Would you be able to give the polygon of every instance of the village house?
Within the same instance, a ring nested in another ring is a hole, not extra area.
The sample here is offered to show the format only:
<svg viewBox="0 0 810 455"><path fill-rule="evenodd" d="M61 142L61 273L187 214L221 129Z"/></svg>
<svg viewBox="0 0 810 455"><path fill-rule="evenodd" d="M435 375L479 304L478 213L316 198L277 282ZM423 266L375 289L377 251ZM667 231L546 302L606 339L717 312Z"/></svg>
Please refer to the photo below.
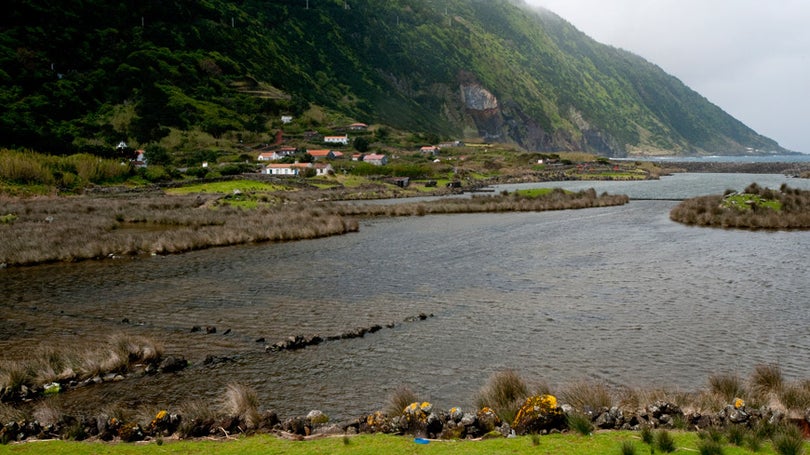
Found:
<svg viewBox="0 0 810 455"><path fill-rule="evenodd" d="M353 153L351 156L351 160L354 161L362 161L363 159L363 154L361 153Z"/></svg>
<svg viewBox="0 0 810 455"><path fill-rule="evenodd" d="M291 176L298 176L303 170L311 168L315 170L317 176L325 176L333 172L333 167L327 163L293 163L291 164L281 163L268 164L261 173L270 175Z"/></svg>
<svg viewBox="0 0 810 455"><path fill-rule="evenodd" d="M436 146L425 146L421 147L420 152L423 153L433 155L435 156L440 150L440 148Z"/></svg>
<svg viewBox="0 0 810 455"><path fill-rule="evenodd" d="M386 155L380 154L368 154L363 157L363 161L368 163L374 165L380 166L388 164L388 159Z"/></svg>
<svg viewBox="0 0 810 455"><path fill-rule="evenodd" d="M282 124L288 124L292 122L293 118L292 116L288 115L283 115L282 114L281 119Z"/></svg>
<svg viewBox="0 0 810 455"><path fill-rule="evenodd" d="M258 161L273 161L281 159L285 157L291 156L295 155L297 151L294 147L283 147L279 149L274 151L268 151L260 153L258 157Z"/></svg>
<svg viewBox="0 0 810 455"><path fill-rule="evenodd" d="M349 125L348 129L351 131L365 131L368 129L368 125L363 123L354 123L350 125Z"/></svg>
<svg viewBox="0 0 810 455"><path fill-rule="evenodd" d="M342 135L344 136L325 136L323 140L326 143L340 144L344 145L348 145L349 141L349 139L347 135Z"/></svg>
<svg viewBox="0 0 810 455"><path fill-rule="evenodd" d="M307 150L307 153L312 156L314 160L334 159L334 155L333 151L326 149L318 149L316 150Z"/></svg>

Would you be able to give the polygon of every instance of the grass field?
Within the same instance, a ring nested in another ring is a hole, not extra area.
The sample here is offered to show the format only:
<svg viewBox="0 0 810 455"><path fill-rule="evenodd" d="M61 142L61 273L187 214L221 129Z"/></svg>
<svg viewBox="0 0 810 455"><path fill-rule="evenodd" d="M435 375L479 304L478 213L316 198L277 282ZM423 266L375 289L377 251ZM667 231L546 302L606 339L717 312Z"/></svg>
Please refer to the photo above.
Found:
<svg viewBox="0 0 810 455"><path fill-rule="evenodd" d="M525 436L513 438L478 441L453 440L447 441L431 441L427 444L417 444L413 438L408 436L366 435L327 438L304 441L293 441L269 435L238 437L233 440L178 441L174 440L156 441L139 444L90 442L44 441L0 446L0 453L21 454L57 453L62 454L136 454L141 455L203 453L228 454L288 454L292 455L331 454L473 454L521 454L590 455L623 454L623 445L629 442L634 447L637 454L651 454L651 447L642 442L638 432L622 431L612 431L586 436L575 434L561 434L542 436ZM671 432L676 448L675 453L699 453L700 439L695 432ZM769 443L764 443L756 453L746 448L725 444L722 453L727 455L756 454L768 455L777 453ZM656 447L654 453L664 453Z"/></svg>

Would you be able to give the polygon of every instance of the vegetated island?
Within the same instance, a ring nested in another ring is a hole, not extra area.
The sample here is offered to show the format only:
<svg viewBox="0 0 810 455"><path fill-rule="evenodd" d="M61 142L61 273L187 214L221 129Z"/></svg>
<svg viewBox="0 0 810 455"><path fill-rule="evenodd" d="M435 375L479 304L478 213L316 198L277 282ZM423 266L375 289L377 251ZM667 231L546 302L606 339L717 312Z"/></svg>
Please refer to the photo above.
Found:
<svg viewBox="0 0 810 455"><path fill-rule="evenodd" d="M810 191L791 188L785 183L777 190L763 188L753 182L741 192L728 190L722 195L712 195L693 198L683 201L670 211L670 218L675 221L690 225L726 228L788 230L792 229L803 230L810 229Z"/></svg>

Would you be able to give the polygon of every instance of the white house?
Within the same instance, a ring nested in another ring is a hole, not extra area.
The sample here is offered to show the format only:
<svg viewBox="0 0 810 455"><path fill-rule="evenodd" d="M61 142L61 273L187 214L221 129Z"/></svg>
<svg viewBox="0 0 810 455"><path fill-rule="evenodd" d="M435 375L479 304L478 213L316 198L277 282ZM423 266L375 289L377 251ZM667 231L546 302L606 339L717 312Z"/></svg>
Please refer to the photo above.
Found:
<svg viewBox="0 0 810 455"><path fill-rule="evenodd" d="M332 143L337 144L348 145L349 141L348 135L345 135L341 136L325 136L324 138L324 142L327 143Z"/></svg>
<svg viewBox="0 0 810 455"><path fill-rule="evenodd" d="M388 159L386 155L380 154L368 154L363 157L363 161L375 165L380 166L384 165L388 163Z"/></svg>
<svg viewBox="0 0 810 455"><path fill-rule="evenodd" d="M280 163L274 163L266 166L263 171L264 174L274 175L295 176L299 175L300 171L310 167L313 165L310 163L294 163L290 164Z"/></svg>
<svg viewBox="0 0 810 455"><path fill-rule="evenodd" d="M281 119L282 124L288 124L292 122L293 118L292 116L288 115L283 115L282 114Z"/></svg>

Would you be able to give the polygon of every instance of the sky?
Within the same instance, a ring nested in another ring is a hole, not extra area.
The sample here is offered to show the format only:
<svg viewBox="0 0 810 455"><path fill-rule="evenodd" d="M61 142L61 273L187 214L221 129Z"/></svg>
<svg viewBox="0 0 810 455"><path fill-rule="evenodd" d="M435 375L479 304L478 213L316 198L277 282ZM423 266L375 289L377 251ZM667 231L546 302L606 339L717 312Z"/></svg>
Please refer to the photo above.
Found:
<svg viewBox="0 0 810 455"><path fill-rule="evenodd" d="M777 141L782 147L810 154L810 87L810 0L524 0L531 5L544 7L554 12L597 41L630 51L657 65L757 132Z"/></svg>

